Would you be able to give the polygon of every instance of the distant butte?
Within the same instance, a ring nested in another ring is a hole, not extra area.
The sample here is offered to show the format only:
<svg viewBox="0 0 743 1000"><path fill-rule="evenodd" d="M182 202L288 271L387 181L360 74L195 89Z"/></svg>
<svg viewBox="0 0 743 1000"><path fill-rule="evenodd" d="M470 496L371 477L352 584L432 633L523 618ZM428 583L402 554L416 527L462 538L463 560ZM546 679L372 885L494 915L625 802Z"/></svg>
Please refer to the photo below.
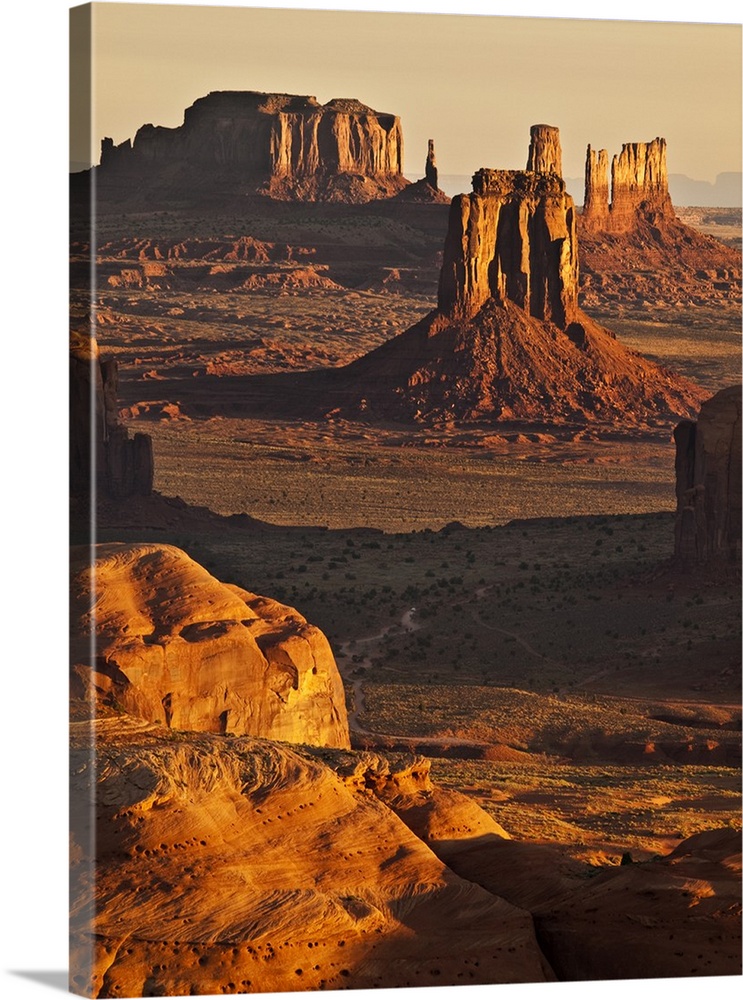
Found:
<svg viewBox="0 0 743 1000"><path fill-rule="evenodd" d="M279 200L325 201L357 204L393 196L410 184L403 176L403 135L399 117L378 112L354 99L336 98L322 106L313 96L224 91L208 93L185 111L183 124L173 129L144 124L132 140L116 145L111 138L103 138L98 176L100 183L113 182L119 191L128 184L142 183L160 193L192 195L228 190L236 194L263 194Z"/></svg>
<svg viewBox="0 0 743 1000"><path fill-rule="evenodd" d="M696 308L711 305L741 306L741 264L739 251L682 223L677 217L669 194L665 138L657 137L651 141L624 144L620 153L612 158L610 172L608 152L588 146L586 157L584 207L577 220L580 248L582 302L586 308L615 308L618 301L628 309L647 306Z"/></svg>
<svg viewBox="0 0 743 1000"><path fill-rule="evenodd" d="M594 150L588 145L586 159L584 204L581 222L586 231L627 232L635 228L641 218L657 222L675 219L668 188L665 139L657 137L650 142L624 143L621 153L613 157L611 168L611 201L609 201L608 155L606 150Z"/></svg>

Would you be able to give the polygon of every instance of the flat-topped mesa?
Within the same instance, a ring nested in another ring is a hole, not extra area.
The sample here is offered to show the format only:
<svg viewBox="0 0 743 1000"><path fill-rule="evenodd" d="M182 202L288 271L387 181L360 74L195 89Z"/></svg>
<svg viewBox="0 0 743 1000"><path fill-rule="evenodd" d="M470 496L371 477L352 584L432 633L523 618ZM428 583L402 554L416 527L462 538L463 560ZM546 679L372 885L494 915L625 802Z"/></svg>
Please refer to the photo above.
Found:
<svg viewBox="0 0 743 1000"><path fill-rule="evenodd" d="M555 142L556 129L550 129L550 142L543 144L544 133L532 134L529 162L550 167L547 172L480 169L472 178L473 193L458 195L452 202L439 284L438 307L443 314L464 318L474 316L490 298L501 304L512 301L529 315L566 329L577 317L578 263L574 203L556 169L560 166L559 139Z"/></svg>
<svg viewBox="0 0 743 1000"><path fill-rule="evenodd" d="M633 231L643 218L653 222L666 218L675 218L668 188L665 139L657 137L650 142L628 143L623 145L621 153L613 157L611 165L611 193L608 180L608 153L604 150L595 151L588 145L586 159L584 204L581 220L582 227L587 231L603 231L617 233Z"/></svg>
<svg viewBox="0 0 743 1000"><path fill-rule="evenodd" d="M558 128L548 125L540 124L531 126L531 134L527 165L526 170L541 173L553 173L562 178L561 146Z"/></svg>
<svg viewBox="0 0 743 1000"><path fill-rule="evenodd" d="M336 98L321 106L313 96L227 91L209 93L185 111L183 124L175 129L143 125L137 132L134 141L115 146L109 138L102 141L101 176L111 172L159 180L160 172L169 183L184 187L236 182L282 199L366 201L394 195L408 183L402 175L403 139L399 117L377 112L355 99Z"/></svg>

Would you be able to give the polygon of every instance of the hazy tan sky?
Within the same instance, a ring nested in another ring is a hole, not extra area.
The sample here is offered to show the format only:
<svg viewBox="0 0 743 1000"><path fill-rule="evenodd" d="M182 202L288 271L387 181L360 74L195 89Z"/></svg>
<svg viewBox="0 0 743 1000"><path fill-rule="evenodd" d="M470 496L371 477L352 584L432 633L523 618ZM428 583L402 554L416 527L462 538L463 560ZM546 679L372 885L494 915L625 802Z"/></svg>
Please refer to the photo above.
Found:
<svg viewBox="0 0 743 1000"><path fill-rule="evenodd" d="M557 124L561 131L565 176L582 176L586 143L617 152L623 142L667 138L669 171L712 182L720 171L741 170L741 29L738 25L650 23L427 14L379 13L95 3L94 7L94 83L93 154L96 159L103 135L118 142L133 137L140 124L180 125L184 109L211 90L253 90L311 94L324 103L334 97L355 97L378 110L399 114L404 128L406 172L422 172L428 137L435 138L439 172L468 174L480 167L524 167L531 123ZM84 159L86 151L76 148L72 159Z"/></svg>

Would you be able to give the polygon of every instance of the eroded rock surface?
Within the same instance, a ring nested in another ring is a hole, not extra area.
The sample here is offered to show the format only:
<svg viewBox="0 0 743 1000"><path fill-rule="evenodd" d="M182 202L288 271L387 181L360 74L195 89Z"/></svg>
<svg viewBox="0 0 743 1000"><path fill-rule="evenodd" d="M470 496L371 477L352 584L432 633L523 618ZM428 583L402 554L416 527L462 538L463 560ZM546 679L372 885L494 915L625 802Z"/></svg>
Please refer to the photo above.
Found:
<svg viewBox="0 0 743 1000"><path fill-rule="evenodd" d="M526 171L540 173L554 173L557 177L562 177L561 145L559 131L556 127L543 124L531 126L531 136Z"/></svg>
<svg viewBox="0 0 743 1000"><path fill-rule="evenodd" d="M643 863L632 863L608 869L585 881L580 889L533 909L540 942L561 980L625 979L640 972L643 978L670 978L682 976L740 975L741 959L741 861L740 832L729 828L699 833L683 841L669 856Z"/></svg>
<svg viewBox="0 0 743 1000"><path fill-rule="evenodd" d="M185 110L183 125L173 129L143 124L132 141L117 146L107 137L102 143L100 178L120 181L141 179L170 188L196 192L226 184L245 193L259 191L274 198L361 203L394 195L408 184L402 174L403 140L399 117L378 112L354 99L335 99L322 106L313 96L225 91L210 93Z"/></svg>
<svg viewBox="0 0 743 1000"><path fill-rule="evenodd" d="M739 385L722 390L702 405L697 421L684 421L677 426L674 433L676 445L676 486L677 506L675 544L676 559L684 567L716 566L740 574L741 545L741 389Z"/></svg>
<svg viewBox="0 0 743 1000"><path fill-rule="evenodd" d="M649 143L625 143L620 154L612 158L610 186L608 152L587 146L584 205L577 221L580 244L581 300L584 307L625 311L675 308L696 309L710 306L739 314L741 298L741 251L680 222L674 211L668 189L665 139L657 138Z"/></svg>
<svg viewBox="0 0 743 1000"><path fill-rule="evenodd" d="M624 143L621 153L613 157L611 165L611 201L609 201L608 154L606 150L597 151L588 146L586 160L584 206L582 216L582 224L586 231L604 230L610 232L629 232L635 227L640 218L651 219L657 223L674 217L668 186L665 139L658 137L649 142Z"/></svg>
<svg viewBox="0 0 743 1000"><path fill-rule="evenodd" d="M131 714L175 729L230 734L248 734L289 741L341 747L350 745L343 687L330 647L323 633L294 609L218 581L182 551L170 545L113 543L97 546L91 568L89 548L74 550L72 565L72 643L73 693L89 702L117 706ZM91 636L95 638L95 651L90 650Z"/></svg>
<svg viewBox="0 0 743 1000"><path fill-rule="evenodd" d="M344 776L319 758L267 741L192 734L187 744L176 742L168 731L131 727L124 719L96 722L97 768L89 768L88 725L73 726L72 789L75 801L86 802L95 794L95 810L73 813L72 948L73 985L95 997L200 994L541 981L554 978L536 943L531 915L452 873L363 781L364 767ZM88 877L95 843L95 879Z"/></svg>

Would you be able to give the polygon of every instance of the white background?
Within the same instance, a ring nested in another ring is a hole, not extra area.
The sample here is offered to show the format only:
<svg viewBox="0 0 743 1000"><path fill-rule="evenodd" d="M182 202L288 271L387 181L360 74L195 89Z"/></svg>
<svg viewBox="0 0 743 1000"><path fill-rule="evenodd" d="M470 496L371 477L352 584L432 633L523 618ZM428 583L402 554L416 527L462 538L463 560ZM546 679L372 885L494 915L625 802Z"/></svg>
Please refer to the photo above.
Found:
<svg viewBox="0 0 743 1000"><path fill-rule="evenodd" d="M64 985L67 962L66 919L67 856L66 711L67 681L67 453L66 430L67 340L66 336L67 76L67 0L17 0L3 9L2 103L3 173L1 206L2 289L5 299L0 327L2 368L2 442L0 464L5 531L0 536L2 601L0 605L2 724L0 799L2 844L2 995L12 1000L55 996ZM253 4L261 6L495 14L742 22L737 3L713 0L698 6L678 1L634 0L608 5L567 0L476 3L401 0L397 3L286 0ZM496 988L498 1000L582 1000L594 996L698 1000L700 994L718 1000L737 994L740 979L627 981L623 983ZM401 1000L402 991L388 991L390 1000Z"/></svg>

